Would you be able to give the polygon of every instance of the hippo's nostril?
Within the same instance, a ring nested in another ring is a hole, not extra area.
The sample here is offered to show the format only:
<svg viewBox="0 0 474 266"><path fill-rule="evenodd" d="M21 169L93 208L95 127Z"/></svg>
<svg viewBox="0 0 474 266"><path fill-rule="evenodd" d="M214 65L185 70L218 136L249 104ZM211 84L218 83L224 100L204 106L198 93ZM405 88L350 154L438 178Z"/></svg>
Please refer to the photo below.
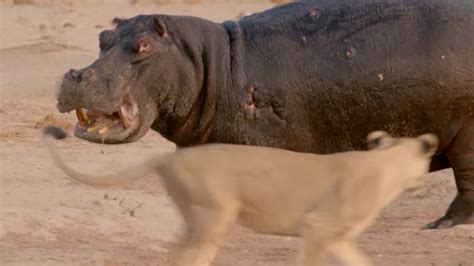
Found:
<svg viewBox="0 0 474 266"><path fill-rule="evenodd" d="M78 81L76 80L80 79L81 75L81 71L75 70L76 69L71 69L65 74L65 78L71 80Z"/></svg>
<svg viewBox="0 0 474 266"><path fill-rule="evenodd" d="M85 79L90 79L94 77L96 73L95 73L94 69L90 68L85 69L82 73L82 77Z"/></svg>

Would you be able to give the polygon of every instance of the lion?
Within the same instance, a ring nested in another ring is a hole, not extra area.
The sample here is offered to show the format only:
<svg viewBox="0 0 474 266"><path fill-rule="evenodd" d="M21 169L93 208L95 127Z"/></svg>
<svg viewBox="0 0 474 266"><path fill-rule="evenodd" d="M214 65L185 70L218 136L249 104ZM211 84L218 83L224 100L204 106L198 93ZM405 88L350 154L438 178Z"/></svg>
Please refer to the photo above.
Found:
<svg viewBox="0 0 474 266"><path fill-rule="evenodd" d="M154 158L120 173L107 176L93 176L80 173L67 166L54 148L52 140L65 138L66 134L60 128L50 127L45 130L45 142L56 163L70 177L78 182L96 187L108 187L124 185L142 177L151 172L159 174L170 196L174 201L186 224L186 231L173 254L173 265L185 266L194 265L210 265L230 225L235 221L257 233L286 236L302 237L301 265L318 265L321 254L327 250L334 252L343 261L353 265L371 265L370 261L355 245L354 239L374 222L380 210L404 191L419 188L423 182L423 176L427 173L431 159L438 146L438 138L432 134L426 134L413 138L395 138L382 131L371 132L367 137L369 150L320 155L272 148L229 144L208 144L179 149L173 153Z"/></svg>

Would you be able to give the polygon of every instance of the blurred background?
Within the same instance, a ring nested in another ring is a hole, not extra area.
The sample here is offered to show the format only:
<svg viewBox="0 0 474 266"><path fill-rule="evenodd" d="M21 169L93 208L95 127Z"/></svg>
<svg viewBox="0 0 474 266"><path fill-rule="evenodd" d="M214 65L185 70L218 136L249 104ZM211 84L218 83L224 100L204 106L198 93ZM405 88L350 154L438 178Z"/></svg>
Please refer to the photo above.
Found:
<svg viewBox="0 0 474 266"><path fill-rule="evenodd" d="M140 14L158 13L197 16L220 22L267 9L286 1L254 0L0 0L0 265L108 265L168 265L168 251L179 235L182 225L181 220L158 180L153 178L129 187L106 190L95 189L71 182L50 160L42 144L41 130L45 125L56 124L71 131L76 119L74 114L59 114L55 107L55 95L61 77L68 69L86 67L98 57L98 32L114 27L111 22L114 17L130 17ZM439 216L445 211L455 192L451 169L429 175L426 185L418 195L405 195L384 210L377 223L360 238L361 249L379 265L473 265L474 230L468 226L459 226L449 230L419 231L420 227ZM61 153L72 166L84 172L97 174L110 173L159 153L174 151L175 146L154 132L150 132L136 143L119 145L97 145L72 137L58 144ZM257 235L236 225L231 231L227 241L217 256L216 265L264 266L295 265L299 243L298 239ZM334 263L330 256L325 261Z"/></svg>
<svg viewBox="0 0 474 266"><path fill-rule="evenodd" d="M282 1L250 0L96 0L0 0L1 19L0 30L2 34L0 41L0 50L8 49L9 53L2 56L2 84L2 96L6 97L17 96L44 96L53 92L54 83L67 68L81 68L92 62L98 52L98 33L103 30L112 28L111 20L115 17L130 17L141 14L163 13L167 14L200 16L218 22L236 18L242 15L266 9ZM25 71L30 72L27 82L19 76L18 69L24 75ZM17 64L18 56L23 57L22 64ZM21 56L22 52L27 52L29 56ZM9 86L14 86L16 90L11 90ZM44 85L45 80L50 81Z"/></svg>

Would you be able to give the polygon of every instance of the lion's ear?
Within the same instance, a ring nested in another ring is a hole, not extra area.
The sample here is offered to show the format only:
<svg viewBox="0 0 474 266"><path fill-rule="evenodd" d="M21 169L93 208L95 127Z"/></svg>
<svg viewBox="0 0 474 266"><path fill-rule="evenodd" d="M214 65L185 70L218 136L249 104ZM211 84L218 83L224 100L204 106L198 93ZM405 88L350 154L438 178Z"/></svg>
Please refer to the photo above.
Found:
<svg viewBox="0 0 474 266"><path fill-rule="evenodd" d="M385 148L391 146L394 142L394 140L387 132L383 131L374 131L370 133L369 133L367 137L367 141L368 149L383 148Z"/></svg>
<svg viewBox="0 0 474 266"><path fill-rule="evenodd" d="M438 148L439 142L439 140L437 136L433 134L423 134L417 138L420 142L421 143L421 147L422 153L427 155L429 156L434 155Z"/></svg>

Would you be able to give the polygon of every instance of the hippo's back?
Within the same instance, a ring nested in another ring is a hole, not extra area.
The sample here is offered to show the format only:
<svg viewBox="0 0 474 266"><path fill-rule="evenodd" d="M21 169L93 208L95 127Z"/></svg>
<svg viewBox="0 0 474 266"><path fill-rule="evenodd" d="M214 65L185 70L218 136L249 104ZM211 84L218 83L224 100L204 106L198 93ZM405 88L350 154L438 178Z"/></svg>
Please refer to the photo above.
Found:
<svg viewBox="0 0 474 266"><path fill-rule="evenodd" d="M281 80L286 81L290 72L305 81L312 78L339 81L351 81L364 75L370 78L373 71L378 72L384 67L388 68L400 78L405 76L412 77L414 72L429 71L434 68L438 71L451 68L442 59L455 62L465 68L473 69L474 37L474 2L470 0L354 0L320 0L298 2L246 17L239 21L239 26L244 43L244 70L248 78L260 79L264 82L272 80L277 76L275 71L281 71ZM266 71L270 68L274 70L271 74ZM284 67L296 67L293 71ZM415 59L426 59L417 63ZM453 76L452 71L444 71Z"/></svg>
<svg viewBox="0 0 474 266"><path fill-rule="evenodd" d="M276 8L244 18L230 31L235 45L234 49L241 59L233 65L234 83L253 88L253 98L258 109L260 103L260 118L234 121L242 127L246 139L236 141L247 143L281 147L295 150L325 153L364 148L365 135L373 130L384 129L396 135L417 135L428 132L437 133L441 139L441 150L449 144L467 116L474 109L474 3L470 0L372 0L368 1L346 0L320 0L299 2ZM235 91L236 104L248 94L248 90ZM264 112L269 105L272 110ZM265 132L264 136L259 136L260 132ZM274 126L267 128L271 122Z"/></svg>

